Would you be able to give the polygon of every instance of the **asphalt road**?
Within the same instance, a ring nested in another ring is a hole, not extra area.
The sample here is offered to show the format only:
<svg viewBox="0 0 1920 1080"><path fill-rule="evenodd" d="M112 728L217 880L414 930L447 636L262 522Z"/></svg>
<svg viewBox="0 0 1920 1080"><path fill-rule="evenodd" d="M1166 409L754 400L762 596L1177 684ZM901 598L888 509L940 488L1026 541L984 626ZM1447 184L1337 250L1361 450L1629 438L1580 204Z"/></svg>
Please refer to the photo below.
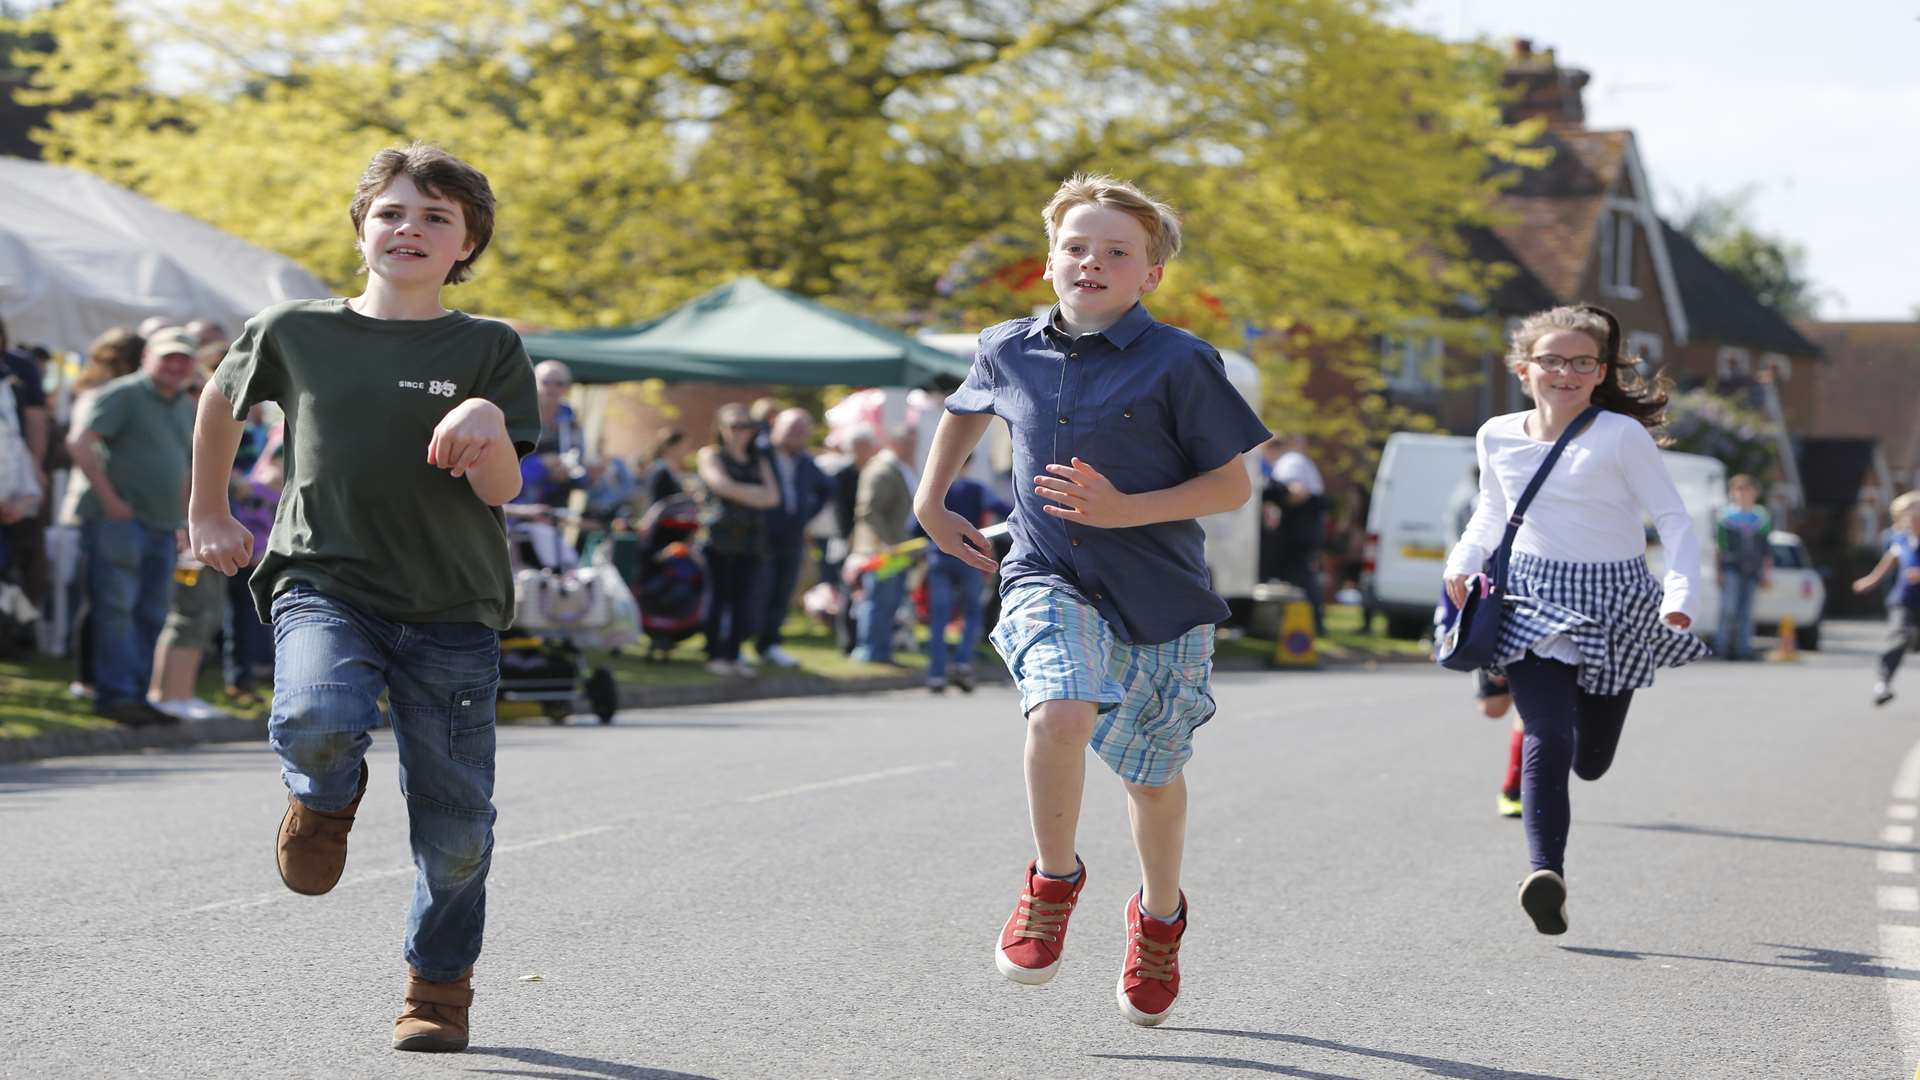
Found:
<svg viewBox="0 0 1920 1080"><path fill-rule="evenodd" d="M1635 705L1614 772L1575 791L1569 935L1538 937L1513 900L1526 857L1518 823L1493 816L1506 727L1478 717L1468 679L1421 665L1354 671L1220 676L1220 716L1198 737L1187 886L1192 912L1179 1010L1162 1029L1133 1028L1113 1004L1125 899L1136 882L1118 782L1092 765L1081 849L1091 872L1060 977L1042 989L1002 981L989 955L1029 857L1015 700L1010 691L766 702L622 716L616 726L502 729L497 844L471 1051L455 1056L398 1055L386 1048L404 977L401 942L411 874L390 739L380 738L345 880L328 897L300 898L279 885L270 852L284 797L267 748L236 745L0 768L0 1076L341 1077L1296 1077L1301 1078L1910 1077L1920 1045L1920 909L1911 852L1920 752L1920 674L1908 672L1908 695L1879 710L1868 702L1870 626L1831 625L1827 651L1793 665L1704 663L1665 675Z"/></svg>

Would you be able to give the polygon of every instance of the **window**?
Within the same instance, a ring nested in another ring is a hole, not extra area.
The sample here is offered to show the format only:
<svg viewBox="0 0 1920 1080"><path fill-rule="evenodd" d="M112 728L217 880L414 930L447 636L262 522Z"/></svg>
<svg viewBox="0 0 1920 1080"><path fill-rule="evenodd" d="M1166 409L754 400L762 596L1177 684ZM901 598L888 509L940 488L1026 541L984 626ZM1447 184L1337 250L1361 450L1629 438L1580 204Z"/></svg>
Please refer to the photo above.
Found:
<svg viewBox="0 0 1920 1080"><path fill-rule="evenodd" d="M1632 213L1624 210L1612 210L1602 216L1600 227L1600 284L1603 291L1628 298L1637 297L1639 292L1634 283L1634 261L1636 221Z"/></svg>
<svg viewBox="0 0 1920 1080"><path fill-rule="evenodd" d="M1747 350L1730 346L1724 346L1717 352L1715 368L1717 378L1724 380L1747 377L1751 372L1751 359Z"/></svg>
<svg viewBox="0 0 1920 1080"><path fill-rule="evenodd" d="M1444 343L1439 337L1413 335L1405 337L1383 336L1381 340L1382 370L1388 389L1411 394L1428 394L1438 392L1441 387L1443 369Z"/></svg>
<svg viewBox="0 0 1920 1080"><path fill-rule="evenodd" d="M1627 333L1624 348L1626 355L1639 358L1640 362L1635 365L1635 370L1644 377L1661 365L1664 341L1659 335L1643 331L1632 331Z"/></svg>

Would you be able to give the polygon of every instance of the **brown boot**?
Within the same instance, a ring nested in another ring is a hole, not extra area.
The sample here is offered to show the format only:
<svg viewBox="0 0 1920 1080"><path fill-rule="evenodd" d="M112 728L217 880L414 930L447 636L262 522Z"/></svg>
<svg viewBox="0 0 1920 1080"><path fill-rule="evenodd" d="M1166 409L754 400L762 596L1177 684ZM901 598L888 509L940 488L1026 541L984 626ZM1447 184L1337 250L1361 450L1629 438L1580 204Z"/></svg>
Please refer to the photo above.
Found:
<svg viewBox="0 0 1920 1080"><path fill-rule="evenodd" d="M406 1006L395 1024L393 1045L395 1050L425 1052L455 1052L464 1050L468 1044L468 1015L473 996L470 971L455 981L437 982L426 980L410 968L406 994Z"/></svg>
<svg viewBox="0 0 1920 1080"><path fill-rule="evenodd" d="M276 849L277 866L283 881L290 890L305 895L324 895L337 884L343 872L347 853L347 837L368 782L369 769L364 760L361 764L359 787L352 803L338 811L321 811L307 807L289 792L287 810L279 827Z"/></svg>

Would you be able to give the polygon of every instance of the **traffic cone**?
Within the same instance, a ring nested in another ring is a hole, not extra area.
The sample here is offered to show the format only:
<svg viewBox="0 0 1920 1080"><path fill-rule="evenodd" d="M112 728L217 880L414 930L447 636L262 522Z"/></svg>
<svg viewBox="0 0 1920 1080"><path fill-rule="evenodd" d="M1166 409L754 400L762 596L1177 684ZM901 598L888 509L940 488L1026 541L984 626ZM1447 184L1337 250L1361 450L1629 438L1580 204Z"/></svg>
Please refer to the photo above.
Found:
<svg viewBox="0 0 1920 1080"><path fill-rule="evenodd" d="M1794 621L1791 616L1783 616L1779 624L1777 645L1768 655L1768 660L1776 662L1785 662L1796 661L1800 659L1797 643L1797 634Z"/></svg>
<svg viewBox="0 0 1920 1080"><path fill-rule="evenodd" d="M1270 666L1282 668L1301 668L1316 669L1321 666L1315 640L1311 605L1303 598L1289 598L1283 602L1281 620L1274 651L1270 659Z"/></svg>

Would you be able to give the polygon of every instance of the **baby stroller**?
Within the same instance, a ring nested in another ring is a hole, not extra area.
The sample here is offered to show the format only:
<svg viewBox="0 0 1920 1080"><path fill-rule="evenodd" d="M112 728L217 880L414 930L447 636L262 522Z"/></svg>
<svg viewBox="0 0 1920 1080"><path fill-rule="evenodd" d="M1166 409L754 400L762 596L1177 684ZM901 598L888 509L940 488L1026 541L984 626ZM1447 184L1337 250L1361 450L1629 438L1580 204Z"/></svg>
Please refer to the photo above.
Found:
<svg viewBox="0 0 1920 1080"><path fill-rule="evenodd" d="M553 523L574 518L566 511L540 506L509 505L509 538L515 566L515 625L501 634L500 701L535 703L554 724L564 723L583 692L600 723L609 724L618 708L618 687L611 670L601 666L587 673L584 647L616 647L632 639L621 631L622 622L631 623L633 599L616 573L609 574L599 565L577 568L571 548L554 542Z"/></svg>
<svg viewBox="0 0 1920 1080"><path fill-rule="evenodd" d="M648 640L647 659L666 660L677 644L704 628L709 602L708 568L692 541L701 526L699 504L691 497L680 493L658 501L642 517L639 529L639 566L635 588L640 606L640 625Z"/></svg>

